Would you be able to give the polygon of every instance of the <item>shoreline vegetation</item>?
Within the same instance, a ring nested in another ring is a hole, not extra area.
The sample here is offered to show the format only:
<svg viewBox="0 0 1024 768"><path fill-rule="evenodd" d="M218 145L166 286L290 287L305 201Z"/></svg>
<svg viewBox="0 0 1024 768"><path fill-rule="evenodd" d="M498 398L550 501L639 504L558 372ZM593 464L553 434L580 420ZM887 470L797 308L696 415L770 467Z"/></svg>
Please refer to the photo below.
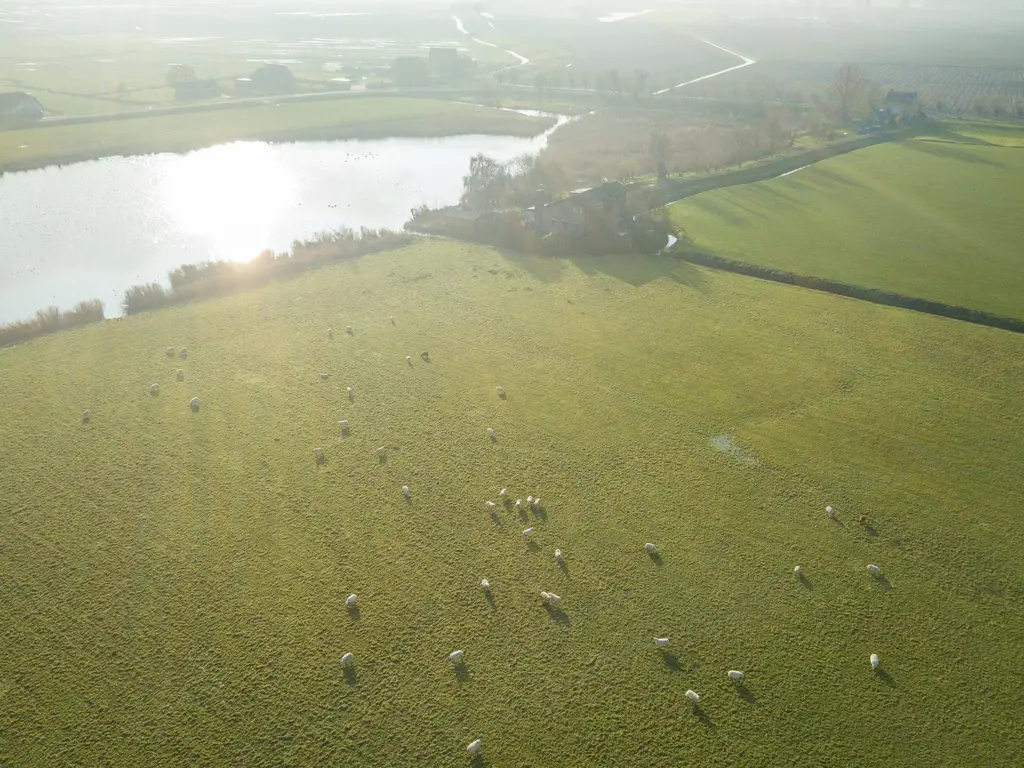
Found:
<svg viewBox="0 0 1024 768"><path fill-rule="evenodd" d="M475 134L533 137L554 126L556 120L454 101L420 98L369 97L360 99L275 105L269 104L205 113L165 115L128 120L28 128L0 132L0 175L111 157L166 153L183 153L234 141L265 141L275 143L305 141L364 140L390 138L431 138Z"/></svg>
<svg viewBox="0 0 1024 768"><path fill-rule="evenodd" d="M347 228L321 233L306 241L295 241L289 252L275 253L268 249L249 262L214 261L180 266L169 273L169 288L157 282L130 287L120 305L124 315L129 316L144 311L205 298L217 297L250 289L331 263L397 248L411 243L416 236L406 233L383 229L376 230L364 228L358 232ZM62 311L57 306L39 310L32 319L0 325L0 348L10 346L59 331L78 327L105 320L104 305L99 299L79 302L72 310Z"/></svg>

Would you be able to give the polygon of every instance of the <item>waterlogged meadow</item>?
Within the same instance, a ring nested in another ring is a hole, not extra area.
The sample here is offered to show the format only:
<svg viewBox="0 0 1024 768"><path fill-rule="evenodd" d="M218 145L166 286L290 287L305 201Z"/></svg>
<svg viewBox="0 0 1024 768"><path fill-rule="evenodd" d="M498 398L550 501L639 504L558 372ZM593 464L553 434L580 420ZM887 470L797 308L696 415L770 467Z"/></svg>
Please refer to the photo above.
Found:
<svg viewBox="0 0 1024 768"><path fill-rule="evenodd" d="M249 292L91 325L0 351L0 594L6 619L0 624L0 756L13 764L468 765L466 745L480 737L477 765L1007 765L1024 747L1016 722L1023 637L1019 460L1024 445L1024 339L1018 335L649 258L517 259L486 248L432 242L329 267ZM501 506L498 490L542 497L540 511ZM558 609L541 605L541 589L563 597ZM455 669L447 656L464 649L466 665ZM727 669L746 672L742 687L727 679Z"/></svg>

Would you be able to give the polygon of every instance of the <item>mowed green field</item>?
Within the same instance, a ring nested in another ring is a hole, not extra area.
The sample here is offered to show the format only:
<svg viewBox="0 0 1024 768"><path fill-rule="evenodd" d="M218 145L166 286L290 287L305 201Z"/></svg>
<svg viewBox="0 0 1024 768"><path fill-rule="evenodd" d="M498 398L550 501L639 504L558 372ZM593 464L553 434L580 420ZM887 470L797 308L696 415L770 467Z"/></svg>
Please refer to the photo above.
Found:
<svg viewBox="0 0 1024 768"><path fill-rule="evenodd" d="M414 98L360 97L326 101L271 104L102 122L45 127L0 132L0 169L20 169L111 155L190 150L229 141L258 140L377 138L388 136L439 136L471 133L534 136L552 124L551 120L451 101Z"/></svg>
<svg viewBox="0 0 1024 768"><path fill-rule="evenodd" d="M1024 317L1024 220L1019 203L1024 192L1024 152L1013 145L1013 131L987 131L971 126L976 136L967 139L946 132L943 139L930 138L880 145L824 161L792 174L769 181L721 189L684 200L671 206L672 216L699 247L746 262L1019 318ZM1008 146L983 141L982 133Z"/></svg>
<svg viewBox="0 0 1024 768"><path fill-rule="evenodd" d="M471 740L484 739L481 766L921 766L1014 764L1024 746L1019 724L1024 638L1020 458L1024 449L1024 339L1019 335L696 268L667 258L516 260L489 249L435 241L311 273L257 291L79 329L0 351L0 604L0 762L22 765L234 765L461 766ZM503 486L516 498L541 495L541 514L485 510ZM539 590L562 595L562 611L544 609ZM464 648L466 669L455 671L446 655ZM189 347L186 361L167 359L166 346ZM730 668L746 672L745 688L726 680ZM349 593L360 596L358 616L344 609ZM527 524L538 529L529 548L519 536ZM349 676L338 663L346 651L356 658ZM688 688L703 696L696 712L684 696ZM886 579L869 578L867 563L880 564ZM884 673L871 672L870 653L881 655ZM648 557L644 542L657 543L662 561ZM493 585L491 603L477 586L484 577ZM672 645L662 654L652 638L668 635Z"/></svg>

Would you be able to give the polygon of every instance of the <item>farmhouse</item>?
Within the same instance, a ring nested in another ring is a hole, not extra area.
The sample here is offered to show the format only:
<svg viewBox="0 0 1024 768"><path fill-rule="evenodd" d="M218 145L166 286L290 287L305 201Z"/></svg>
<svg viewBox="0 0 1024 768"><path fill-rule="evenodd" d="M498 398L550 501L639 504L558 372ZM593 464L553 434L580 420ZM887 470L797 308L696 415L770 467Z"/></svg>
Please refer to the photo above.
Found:
<svg viewBox="0 0 1024 768"><path fill-rule="evenodd" d="M23 92L13 92L11 93L0 93L0 128L12 127L28 125L37 122L42 119L44 111L40 102L32 96Z"/></svg>
<svg viewBox="0 0 1024 768"><path fill-rule="evenodd" d="M918 96L918 92L907 92L890 90L887 95L883 104L883 108L890 116L897 117L913 117L918 115L920 108Z"/></svg>
<svg viewBox="0 0 1024 768"><path fill-rule="evenodd" d="M265 64L252 73L250 80L252 90L257 93L270 94L292 93L296 90L295 77L288 67L281 64Z"/></svg>
<svg viewBox="0 0 1024 768"><path fill-rule="evenodd" d="M572 234L583 234L589 216L597 216L619 230L627 225L630 219L626 203L626 187L618 182L607 182L598 187L575 190L567 197L545 204L539 204L524 211L524 220L538 230L545 232L562 232Z"/></svg>

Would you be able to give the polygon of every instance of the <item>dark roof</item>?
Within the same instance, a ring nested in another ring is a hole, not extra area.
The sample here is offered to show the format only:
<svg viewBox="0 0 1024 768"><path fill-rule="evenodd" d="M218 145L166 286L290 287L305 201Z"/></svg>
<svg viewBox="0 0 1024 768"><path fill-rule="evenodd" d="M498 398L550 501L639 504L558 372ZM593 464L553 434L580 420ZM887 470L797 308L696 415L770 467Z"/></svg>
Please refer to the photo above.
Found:
<svg viewBox="0 0 1024 768"><path fill-rule="evenodd" d="M10 92L8 93L0 93L0 109L8 109L28 103L38 106L39 102L32 96L23 92Z"/></svg>
<svg viewBox="0 0 1024 768"><path fill-rule="evenodd" d="M918 92L906 92L890 90L885 99L886 103L899 104L914 104L918 99Z"/></svg>

